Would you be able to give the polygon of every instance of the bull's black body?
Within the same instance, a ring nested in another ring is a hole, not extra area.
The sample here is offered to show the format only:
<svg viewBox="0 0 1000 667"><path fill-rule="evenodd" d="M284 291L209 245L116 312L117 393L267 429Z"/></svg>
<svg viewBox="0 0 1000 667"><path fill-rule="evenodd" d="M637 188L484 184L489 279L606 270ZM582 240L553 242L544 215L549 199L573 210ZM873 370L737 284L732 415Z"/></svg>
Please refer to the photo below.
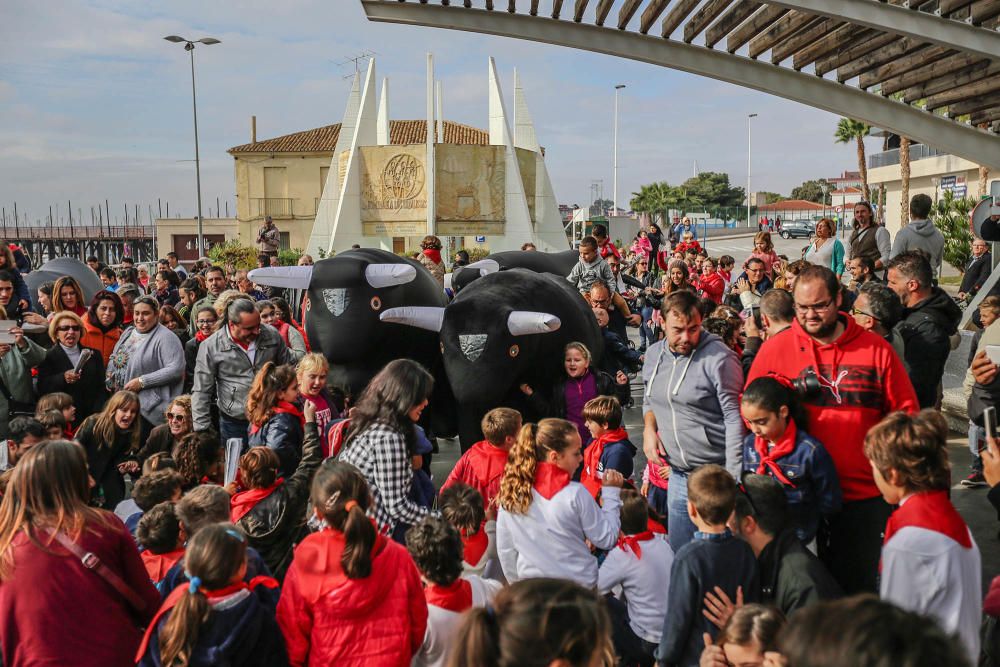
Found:
<svg viewBox="0 0 1000 667"><path fill-rule="evenodd" d="M566 277L572 271L573 267L579 260L579 254L574 249L555 253L549 253L534 251L507 251L490 254L486 258L497 262L500 272L516 268L526 269L539 273L550 273ZM481 272L475 268L467 269L463 268L453 273L452 284L456 294L473 282L481 277Z"/></svg>

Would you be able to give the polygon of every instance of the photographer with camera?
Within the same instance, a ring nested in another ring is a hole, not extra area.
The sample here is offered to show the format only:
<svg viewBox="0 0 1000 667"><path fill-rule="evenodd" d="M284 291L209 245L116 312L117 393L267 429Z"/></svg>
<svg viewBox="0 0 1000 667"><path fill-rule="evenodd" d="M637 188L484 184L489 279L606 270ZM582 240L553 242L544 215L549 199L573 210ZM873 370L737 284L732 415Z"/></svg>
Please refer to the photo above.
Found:
<svg viewBox="0 0 1000 667"><path fill-rule="evenodd" d="M258 250L260 255L264 255L268 257L277 256L280 245L280 232L274 224L271 216L266 216L264 225L258 230L257 239Z"/></svg>
<svg viewBox="0 0 1000 667"><path fill-rule="evenodd" d="M796 318L789 333L765 341L747 376L747 383L773 372L792 379L803 400L808 416L810 433L824 443L834 461L845 500L841 511L822 523L817 537L820 555L846 592L877 591L877 575L882 542L881 536L891 509L882 498L863 450L865 434L888 413L899 410L914 414L918 409L917 398L901 360L885 339L860 327L851 317L839 311L842 304L841 286L830 268L809 265L800 272L793 295Z"/></svg>
<svg viewBox="0 0 1000 667"><path fill-rule="evenodd" d="M769 339L790 328L795 318L794 304L792 296L787 290L773 289L766 292L762 297L759 306L751 307L751 317L747 317L744 323L744 332L746 336L746 341L741 358L741 362L745 375L749 374L750 369L764 341Z"/></svg>

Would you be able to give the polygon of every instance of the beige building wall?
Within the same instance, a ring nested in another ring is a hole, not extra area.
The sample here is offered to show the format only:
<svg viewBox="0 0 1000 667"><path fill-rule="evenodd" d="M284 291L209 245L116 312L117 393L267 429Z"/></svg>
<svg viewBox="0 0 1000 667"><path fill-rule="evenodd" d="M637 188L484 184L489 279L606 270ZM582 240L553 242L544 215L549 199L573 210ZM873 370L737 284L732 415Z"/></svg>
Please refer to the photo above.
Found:
<svg viewBox="0 0 1000 667"><path fill-rule="evenodd" d="M910 165L910 174L909 194L911 198L917 194L926 194L933 199L941 197L942 192L939 186L935 187L934 179L939 179L946 176L964 176L967 188L967 197L979 197L979 165L954 155L940 155L912 161ZM877 188L884 183L886 187L885 219L887 228L893 236L898 232L902 225L901 190L901 172L899 164L869 169L868 175L873 198L877 196Z"/></svg>

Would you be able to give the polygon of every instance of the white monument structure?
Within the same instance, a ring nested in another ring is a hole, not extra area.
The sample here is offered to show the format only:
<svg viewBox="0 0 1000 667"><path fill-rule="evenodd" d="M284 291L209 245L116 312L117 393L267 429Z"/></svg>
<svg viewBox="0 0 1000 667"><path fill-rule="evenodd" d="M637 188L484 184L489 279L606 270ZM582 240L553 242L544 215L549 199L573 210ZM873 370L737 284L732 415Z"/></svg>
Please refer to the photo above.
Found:
<svg viewBox="0 0 1000 667"><path fill-rule="evenodd" d="M389 81L383 80L380 99L376 102L375 60L371 60L362 83L357 74L349 96L341 128L307 248L321 247L335 253L350 249L352 244L394 250L393 238L408 237L418 240L429 233L443 238L467 237L468 242L451 245L472 247L474 240L491 251L517 250L529 240L543 251L557 251L569 248L545 162L516 71L513 118L508 114L494 60L489 58L489 146L443 143L442 90L434 78L432 54L427 55L427 144L391 144L389 134Z"/></svg>

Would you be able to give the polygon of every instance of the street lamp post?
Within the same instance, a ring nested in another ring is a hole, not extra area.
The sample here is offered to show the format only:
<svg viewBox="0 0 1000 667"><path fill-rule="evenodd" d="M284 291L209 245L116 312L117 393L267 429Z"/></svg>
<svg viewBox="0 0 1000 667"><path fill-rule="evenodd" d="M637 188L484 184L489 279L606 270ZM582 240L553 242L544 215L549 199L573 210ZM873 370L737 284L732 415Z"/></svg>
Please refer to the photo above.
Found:
<svg viewBox="0 0 1000 667"><path fill-rule="evenodd" d="M619 101L619 91L627 86L623 84L619 84L615 86L614 108L614 126L613 169L613 196L612 215L617 215L618 176L618 123Z"/></svg>
<svg viewBox="0 0 1000 667"><path fill-rule="evenodd" d="M206 37L196 40L190 40L174 35L164 37L165 40L175 43L185 43L184 49L190 53L191 69L192 95L195 147L196 180L197 198L197 242L199 258L206 255L203 231L202 203L200 185L200 161L197 118L194 55L195 43L210 45L221 43L220 40L210 37Z"/></svg>
<svg viewBox="0 0 1000 667"><path fill-rule="evenodd" d="M748 163L747 186L747 228L750 229L751 207L752 200L751 189L751 123L752 119L759 115L755 113L748 114Z"/></svg>

